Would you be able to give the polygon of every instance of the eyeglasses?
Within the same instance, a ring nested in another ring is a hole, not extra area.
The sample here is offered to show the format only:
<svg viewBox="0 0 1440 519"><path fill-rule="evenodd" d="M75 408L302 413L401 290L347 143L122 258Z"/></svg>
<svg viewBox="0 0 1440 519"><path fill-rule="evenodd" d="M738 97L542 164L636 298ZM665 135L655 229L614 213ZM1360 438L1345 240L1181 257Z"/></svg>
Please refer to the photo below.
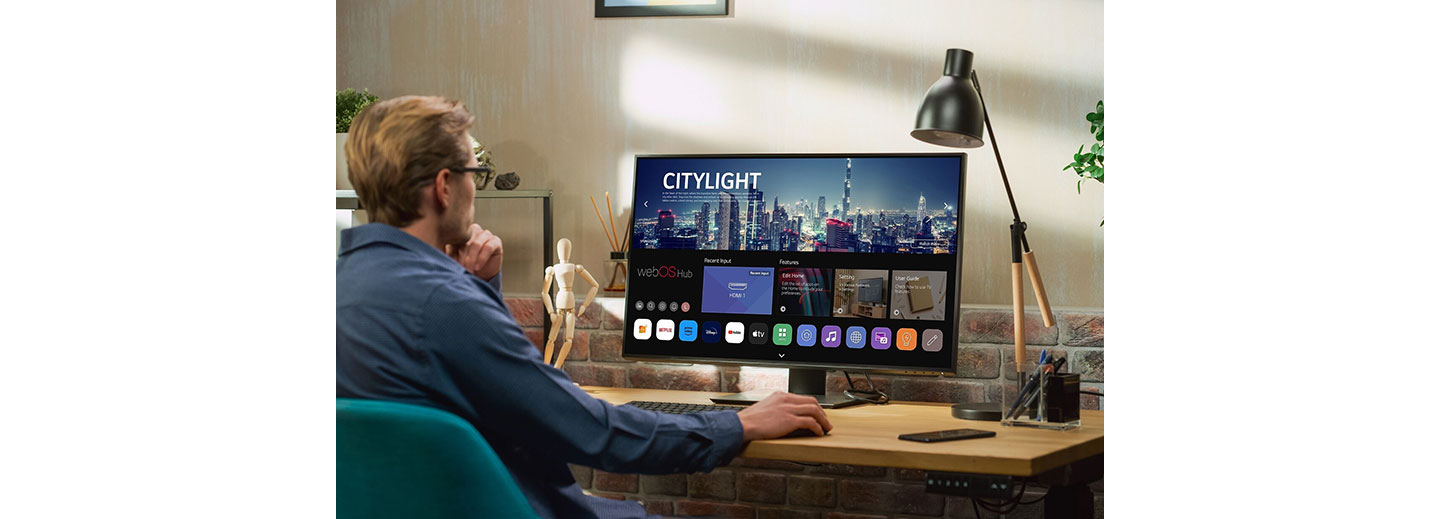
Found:
<svg viewBox="0 0 1440 519"><path fill-rule="evenodd" d="M474 180L477 190L484 190L494 175L491 167L482 165L478 167L461 167L449 168L452 172L463 173L467 172L475 174ZM433 181L435 177L424 177L416 179L414 183L417 186L425 184Z"/></svg>
<svg viewBox="0 0 1440 519"><path fill-rule="evenodd" d="M466 167L460 168L452 168L452 171L463 172L470 172L475 174L474 180L477 190L484 190L494 175L493 169L490 166L482 166L471 168Z"/></svg>

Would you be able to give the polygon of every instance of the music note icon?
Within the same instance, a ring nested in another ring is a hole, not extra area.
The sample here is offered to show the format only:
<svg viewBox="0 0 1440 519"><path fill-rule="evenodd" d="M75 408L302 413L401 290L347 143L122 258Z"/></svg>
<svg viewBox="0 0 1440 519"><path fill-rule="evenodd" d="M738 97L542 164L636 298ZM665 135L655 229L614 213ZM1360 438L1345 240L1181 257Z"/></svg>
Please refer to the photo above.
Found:
<svg viewBox="0 0 1440 519"><path fill-rule="evenodd" d="M822 338L821 342L824 347L831 348L838 347L841 341L840 333L841 329L837 326L825 326L822 330L821 334Z"/></svg>

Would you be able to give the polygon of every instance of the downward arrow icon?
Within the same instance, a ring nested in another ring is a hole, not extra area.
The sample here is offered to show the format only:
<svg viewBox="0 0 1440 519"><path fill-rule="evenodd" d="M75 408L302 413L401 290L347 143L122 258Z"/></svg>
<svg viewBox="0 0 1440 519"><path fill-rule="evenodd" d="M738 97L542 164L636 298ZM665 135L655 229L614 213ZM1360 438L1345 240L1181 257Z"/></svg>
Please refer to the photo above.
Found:
<svg viewBox="0 0 1440 519"><path fill-rule="evenodd" d="M783 354L779 354L779 357L783 358L785 354L781 353Z"/></svg>

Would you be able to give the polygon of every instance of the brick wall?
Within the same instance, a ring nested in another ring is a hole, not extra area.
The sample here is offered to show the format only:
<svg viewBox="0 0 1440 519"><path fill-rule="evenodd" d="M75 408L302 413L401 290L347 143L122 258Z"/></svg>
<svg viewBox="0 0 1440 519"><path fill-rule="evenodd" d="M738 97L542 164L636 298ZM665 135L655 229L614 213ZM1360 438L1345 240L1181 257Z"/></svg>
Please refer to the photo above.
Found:
<svg viewBox="0 0 1440 519"><path fill-rule="evenodd" d="M923 471L844 465L818 465L740 458L710 474L644 476L610 473L585 467L571 467L582 487L593 494L642 502L653 513L667 515L707 515L744 518L861 519L923 517L974 518L969 500L923 493ZM735 391L787 388L787 371L780 368L738 368L698 364L685 366L624 361L620 356L624 306L622 298L599 298L577 321L574 342L563 369L581 385L712 391ZM894 400L945 402L998 402L1001 382L1015 377L1011 312L1006 308L962 307L956 377L872 376L873 381ZM1042 348L1068 358L1067 370L1081 373L1082 388L1104 393L1104 316L1101 312L1056 310L1056 327L1043 328L1039 313L1026 314L1027 361L1032 368ZM506 298L507 304L530 339L543 350L543 305L537 297ZM1005 517L1042 517L1039 504L1020 507ZM1082 408L1103 409L1103 398L1082 394ZM832 391L845 388L845 378L833 371L826 380ZM1103 484L1096 483L1096 517L1103 516ZM982 518L998 517L982 509Z"/></svg>

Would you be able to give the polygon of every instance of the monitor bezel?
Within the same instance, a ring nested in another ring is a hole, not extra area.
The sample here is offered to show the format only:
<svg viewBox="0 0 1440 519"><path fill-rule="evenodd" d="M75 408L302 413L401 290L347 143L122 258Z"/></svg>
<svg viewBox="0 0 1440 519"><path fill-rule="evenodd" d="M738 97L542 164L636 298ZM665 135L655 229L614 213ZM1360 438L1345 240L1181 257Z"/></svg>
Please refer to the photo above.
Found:
<svg viewBox="0 0 1440 519"><path fill-rule="evenodd" d="M636 154L631 176L632 191L630 200L633 206L638 197L638 165L642 158L674 159L697 158L740 159L751 158L877 158L900 157L958 157L960 161L956 214L956 227L961 230L956 243L955 270L950 293L954 294L955 316L951 331L956 340L952 342L951 359L946 369L908 365L859 364L833 364L802 362L784 362L754 359L744 359L628 353L627 346L629 320L622 316L621 343L621 359L629 361L644 361L725 366L742 366L853 371L879 371L912 374L958 375L959 333L961 325L961 309L959 305L963 260L963 238L966 183L968 175L968 154L964 152L941 152L936 153L770 153L724 154ZM624 295L625 311L629 311L631 283L627 283ZM626 279L632 279L634 265L628 261L629 253L627 249ZM634 229L636 213L632 206L629 224Z"/></svg>

